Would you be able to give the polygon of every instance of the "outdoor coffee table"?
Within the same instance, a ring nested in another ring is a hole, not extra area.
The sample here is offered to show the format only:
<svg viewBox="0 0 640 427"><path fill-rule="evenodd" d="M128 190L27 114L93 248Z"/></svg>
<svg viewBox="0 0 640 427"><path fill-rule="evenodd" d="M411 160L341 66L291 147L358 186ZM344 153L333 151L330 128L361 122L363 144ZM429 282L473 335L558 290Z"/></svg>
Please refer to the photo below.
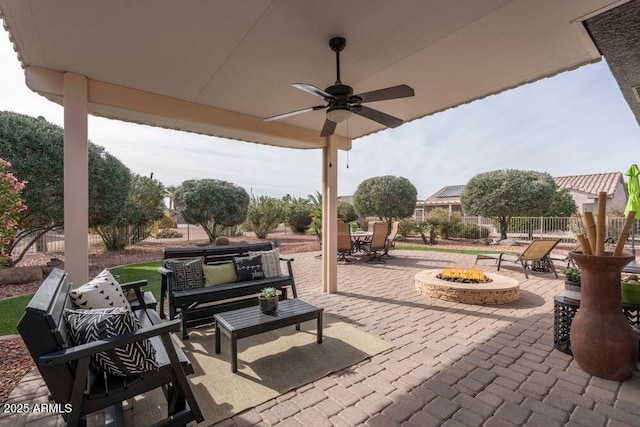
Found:
<svg viewBox="0 0 640 427"><path fill-rule="evenodd" d="M279 301L278 308L273 314L263 314L258 305L241 309L214 314L216 324L215 333L215 353L220 354L220 337L221 332L230 338L231 344L232 372L237 372L237 339L255 335L295 324L296 330L300 330L299 322L317 319L317 343L322 343L322 317L323 309L299 299L288 299Z"/></svg>

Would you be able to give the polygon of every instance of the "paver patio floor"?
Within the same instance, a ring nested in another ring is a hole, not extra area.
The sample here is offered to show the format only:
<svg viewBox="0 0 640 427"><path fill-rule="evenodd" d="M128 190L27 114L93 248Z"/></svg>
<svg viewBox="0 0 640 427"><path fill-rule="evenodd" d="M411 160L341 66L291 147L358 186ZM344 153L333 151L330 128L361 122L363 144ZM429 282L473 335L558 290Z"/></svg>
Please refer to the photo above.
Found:
<svg viewBox="0 0 640 427"><path fill-rule="evenodd" d="M534 425L640 426L640 374L637 370L631 379L623 383L605 380L583 373L570 356L553 349L553 297L563 292L563 282L549 273L532 273L526 281L519 265L507 266L500 272L521 282L521 300L502 306L476 306L452 303L419 295L415 290L413 276L420 270L453 266L469 267L476 258L468 255L414 251L392 251L396 258L384 264L372 265L361 262L338 266L338 294L325 294L320 289L321 261L313 253L295 254L294 273L300 297L324 308L326 312L393 343L394 348L361 363L294 390L224 421L217 425L346 426L358 425L387 426L487 426ZM46 401L46 390L36 371L32 371L9 398L11 402L37 400ZM61 418L30 414L22 416L0 415L0 425L59 425ZM488 264L484 268L492 272L496 268Z"/></svg>

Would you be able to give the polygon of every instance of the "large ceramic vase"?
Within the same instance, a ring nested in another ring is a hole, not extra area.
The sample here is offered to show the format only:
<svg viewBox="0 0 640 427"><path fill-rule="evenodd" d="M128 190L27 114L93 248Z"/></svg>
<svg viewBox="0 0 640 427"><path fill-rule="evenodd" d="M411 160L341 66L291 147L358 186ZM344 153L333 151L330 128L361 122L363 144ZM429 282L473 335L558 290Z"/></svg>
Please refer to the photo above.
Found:
<svg viewBox="0 0 640 427"><path fill-rule="evenodd" d="M614 381L623 381L629 378L637 365L637 338L622 311L621 296L621 271L634 257L630 255L615 256L596 256L571 253L571 257L578 265L581 271L581 299L579 309L571 324L570 336L571 348L575 359L581 369L592 375Z"/></svg>

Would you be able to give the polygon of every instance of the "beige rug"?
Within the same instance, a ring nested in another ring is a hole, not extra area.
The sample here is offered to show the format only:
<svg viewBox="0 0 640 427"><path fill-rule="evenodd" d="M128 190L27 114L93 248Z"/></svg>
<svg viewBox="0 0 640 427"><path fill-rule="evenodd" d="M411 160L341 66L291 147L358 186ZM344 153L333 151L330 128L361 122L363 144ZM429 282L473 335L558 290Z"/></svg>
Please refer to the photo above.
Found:
<svg viewBox="0 0 640 427"><path fill-rule="evenodd" d="M316 320L303 323L299 332L293 326L238 340L238 373L231 373L230 343L228 338L222 334L221 354L215 354L214 329L194 329L190 334L190 339L180 343L193 364L195 373L188 378L205 418L203 425L211 425L296 388L353 365L367 358L391 348L391 344L328 315L324 315L323 344L316 344ZM163 397L160 391L138 398L134 404L134 417L137 425L150 425L166 416L166 403L162 405Z"/></svg>

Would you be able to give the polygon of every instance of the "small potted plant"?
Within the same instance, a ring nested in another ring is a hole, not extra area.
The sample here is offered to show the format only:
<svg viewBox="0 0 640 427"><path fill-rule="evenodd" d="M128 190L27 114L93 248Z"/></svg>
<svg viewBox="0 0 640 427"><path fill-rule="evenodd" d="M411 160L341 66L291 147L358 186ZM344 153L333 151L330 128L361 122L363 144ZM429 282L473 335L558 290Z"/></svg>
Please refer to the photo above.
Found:
<svg viewBox="0 0 640 427"><path fill-rule="evenodd" d="M272 287L268 287L263 289L258 296L260 308L262 312L266 314L270 314L274 313L277 309L278 305L278 297L276 289Z"/></svg>
<svg viewBox="0 0 640 427"><path fill-rule="evenodd" d="M579 302L581 297L581 282L580 269L573 267L571 267L564 271L565 279L565 299Z"/></svg>
<svg viewBox="0 0 640 427"><path fill-rule="evenodd" d="M636 305L640 305L640 283L638 280L638 275L632 274L622 281L621 286L621 295L623 304Z"/></svg>

